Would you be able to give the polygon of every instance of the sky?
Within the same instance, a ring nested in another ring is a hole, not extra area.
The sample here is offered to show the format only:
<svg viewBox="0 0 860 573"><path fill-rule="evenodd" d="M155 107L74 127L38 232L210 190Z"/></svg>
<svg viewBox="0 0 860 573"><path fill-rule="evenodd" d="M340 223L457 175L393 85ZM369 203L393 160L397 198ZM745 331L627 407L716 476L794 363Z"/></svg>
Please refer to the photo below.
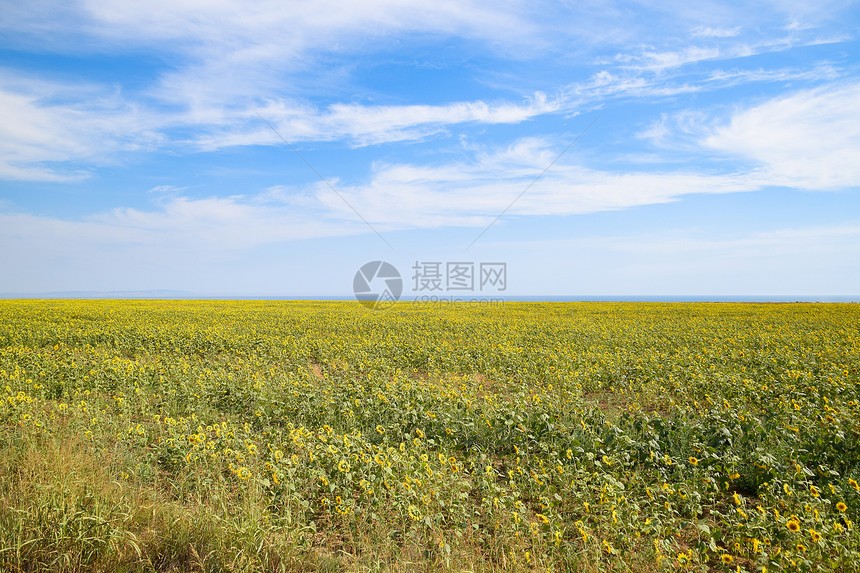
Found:
<svg viewBox="0 0 860 573"><path fill-rule="evenodd" d="M368 0L362 2L193 0L0 2L0 294L167 291L195 296L351 296L356 273L367 261L388 261L402 276L403 296L785 296L859 295L860 276L860 7L852 1L760 1L744 2ZM388 284L385 277L368 276L371 291ZM481 270L504 268L502 280Z"/></svg>

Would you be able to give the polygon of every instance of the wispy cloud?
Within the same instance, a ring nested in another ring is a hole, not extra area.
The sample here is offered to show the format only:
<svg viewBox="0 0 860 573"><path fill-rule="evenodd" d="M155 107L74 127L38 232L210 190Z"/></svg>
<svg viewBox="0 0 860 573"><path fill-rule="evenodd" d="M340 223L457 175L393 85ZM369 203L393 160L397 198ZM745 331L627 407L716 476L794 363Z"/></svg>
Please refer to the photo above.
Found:
<svg viewBox="0 0 860 573"><path fill-rule="evenodd" d="M728 123L717 127L702 141L705 147L716 152L750 161L760 169L762 181L772 185L780 185L811 190L830 190L860 185L860 83L850 83L801 91L769 101L734 114Z"/></svg>
<svg viewBox="0 0 860 573"><path fill-rule="evenodd" d="M529 185L551 159L553 152L543 141L522 141L508 149L480 156L475 161L434 166L408 165L378 165L367 184L338 187L352 205L360 205L364 216L383 228L429 228L449 226L485 226ZM515 204L507 217L582 214L674 201L687 194L740 192L756 189L755 183L733 175L711 175L693 172L629 172L619 173L597 170L573 163L557 164ZM317 198L333 212L345 218L348 214L333 195L321 191Z"/></svg>
<svg viewBox="0 0 860 573"><path fill-rule="evenodd" d="M280 135L289 141L347 141L356 146L360 146L407 140L415 141L443 131L448 127L465 123L488 124L516 124L537 116L556 111L560 106L559 101L548 101L544 94L538 93L524 103L487 103L482 101L462 102L433 106L427 105L377 106L353 104L335 104L322 112L303 106L292 106L283 101L268 101L261 109L245 112L246 122L199 138L195 143L205 150L237 145L270 144L280 142L280 137L259 120L258 114L274 125Z"/></svg>
<svg viewBox="0 0 860 573"><path fill-rule="evenodd" d="M804 68L788 67L773 69L735 67L731 69L715 68L685 72L677 70L680 54L663 54L665 60L658 66L622 66L600 70L584 81L574 83L564 87L558 100L558 109L587 108L611 102L616 105L626 102L648 100L656 101L685 94L711 92L750 84L787 82L791 81L813 83L837 80L840 76L840 70L831 63L820 62Z"/></svg>
<svg viewBox="0 0 860 573"><path fill-rule="evenodd" d="M183 196L178 189L160 185L153 209L117 208L76 222L7 214L4 235L52 236L77 233L88 240L102 239L108 243L163 245L171 248L234 251L299 239L366 233L364 225L334 192L323 183L302 187L277 186L249 195L195 198ZM505 148L475 152L472 160L431 166L379 163L366 183L350 184L334 179L330 182L368 221L383 231L485 225L528 185L557 152L540 139L525 139ZM694 173L611 173L568 163L555 167L516 204L509 216L528 216L582 214L673 201L686 194L749 191L755 186L731 176L710 176Z"/></svg>
<svg viewBox="0 0 860 573"><path fill-rule="evenodd" d="M69 181L85 178L90 170L83 166L108 163L114 153L121 150L136 151L156 146L165 138L156 130L165 120L141 111L115 91L107 91L101 87L82 83L63 83L33 78L29 75L0 69L0 106L4 111L4 120L0 124L0 178L51 181Z"/></svg>
<svg viewBox="0 0 860 573"><path fill-rule="evenodd" d="M518 1L493 5L474 1L457 2L421 0L405 3L398 0L372 0L357 5L330 0L307 3L266 0L249 5L241 2L221 2L209 5L203 11L194 0L158 1L153 5L126 1L85 3L96 34L106 42L120 42L161 51L166 46L180 58L174 70L167 71L149 91L152 96L175 105L188 106L189 112L200 119L212 118L236 105L246 106L263 98L285 92L298 97L311 95L289 80L296 74L313 70L316 75L345 55L389 50L402 36L429 34L452 37L475 43L482 49L505 53L529 49L542 34Z"/></svg>
<svg viewBox="0 0 860 573"><path fill-rule="evenodd" d="M642 136L671 150L683 149L687 154L717 154L742 162L729 169L717 163L709 172L701 169L672 169L614 172L590 168L574 160L560 162L512 208L510 217L592 213L674 201L689 194L737 193L775 186L820 190L837 189L860 184L860 84L849 83L800 91L736 111L726 120L693 111L666 117ZM524 138L500 148L463 148L471 159L431 164L378 162L365 182L331 180L338 190L367 220L384 231L424 228L485 225L528 185L557 152L542 138ZM155 210L116 209L80 222L83 237L102 229L110 240L143 241L179 241L233 250L297 239L365 232L361 224L340 197L323 184L299 188L280 186L250 194L197 199L183 196L182 189L164 185L152 190L158 197ZM418 121L415 117L401 120L401 111L383 110L355 128L347 119L351 112L340 110L330 125L340 125L341 134L384 133ZM455 106L449 109L412 109L412 114L424 113L426 123L468 121L474 117L509 121L521 118L516 110L495 111L483 107ZM51 224L58 230L74 223L57 221ZM538 99L536 105L550 105Z"/></svg>
<svg viewBox="0 0 860 573"><path fill-rule="evenodd" d="M3 13L0 28L29 45L50 45L60 52L79 45L94 53L153 54L164 62L144 85L132 92L92 80L35 78L12 68L0 72L0 103L11 119L0 127L0 178L61 181L83 178L101 162L117 159L117 153L191 146L192 150L206 152L234 146L279 144L279 139L257 120L256 111L271 120L289 141L340 141L355 147L455 134L457 126L515 124L553 114L572 114L602 105L650 98L655 100L756 82L832 80L840 71L834 66L822 63L805 68L773 70L745 67L738 62L749 56L823 41L821 33L771 28L752 38L749 29L778 15L816 22L808 7L778 5L729 11L715 3L692 6L681 3L645 5L645 21L638 21L622 5L567 7L516 1L502 3L377 0L352 6L331 0L307 4L269 0L250 5L227 1L208 5L204 11L194 0L158 0L144 4L130 1L104 2L88 0L65 7L60 19L38 19L38 9L20 7ZM395 53L400 43L430 38L451 38L496 61L517 61L541 56L547 77L568 71L565 65L545 65L558 52L574 46L584 61L599 63L579 68L574 76L561 75L548 95L527 85L494 97L455 98L443 103L370 101L359 84L357 64L346 55ZM648 29L648 24L676 19L678 33L668 36ZM329 75L328 92L319 104L312 77ZM629 37L629 29L642 31L635 41Z"/></svg>
<svg viewBox="0 0 860 573"><path fill-rule="evenodd" d="M236 196L193 199L180 195L163 199L152 209L120 208L74 220L20 213L0 213L0 240L6 245L27 245L57 254L92 251L99 252L107 248L142 248L150 253L169 250L209 259L222 257L226 253L242 252L255 247L300 239L358 234L364 230L360 222L353 224L348 220L319 220L317 204L300 211L291 205L264 203L253 197Z"/></svg>
<svg viewBox="0 0 860 573"><path fill-rule="evenodd" d="M780 68L767 70L762 68L748 69L740 69L736 68L731 70L717 69L709 72L705 81L717 83L721 89L740 85L759 82L817 81L830 81L838 79L840 71L836 66L825 63L821 63L807 69L795 68Z"/></svg>
<svg viewBox="0 0 860 573"><path fill-rule="evenodd" d="M716 28L708 26L698 26L692 30L693 35L697 37L718 38L729 38L738 36L741 32L741 27L737 26L730 28Z"/></svg>
<svg viewBox="0 0 860 573"><path fill-rule="evenodd" d="M13 71L5 71L0 76L0 106L8 112L7 120L0 125L0 178L53 181L70 181L88 177L90 169L70 165L95 166L115 161L120 153L186 146L205 152L231 146L280 144L280 139L259 119L258 112L269 121L290 141L345 141L354 146L409 140L420 140L458 124L516 124L537 116L554 112L561 106L557 100L550 100L540 92L523 102L485 102L480 100L437 105L372 106L355 104L334 104L322 111L305 104L288 103L284 100L269 100L256 106L219 111L216 115L198 116L134 104L114 90L106 90L89 84L37 81ZM200 134L190 139L170 137L171 130L194 125ZM63 94L63 101L55 101L50 94Z"/></svg>
<svg viewBox="0 0 860 573"><path fill-rule="evenodd" d="M684 153L686 157L713 165L716 170L729 159L733 161L731 168L758 187L779 186L822 191L854 187L860 184L860 82L832 82L813 89L800 90L743 108L737 107L726 114L724 110L708 112L693 109L665 115L638 135L670 153Z"/></svg>

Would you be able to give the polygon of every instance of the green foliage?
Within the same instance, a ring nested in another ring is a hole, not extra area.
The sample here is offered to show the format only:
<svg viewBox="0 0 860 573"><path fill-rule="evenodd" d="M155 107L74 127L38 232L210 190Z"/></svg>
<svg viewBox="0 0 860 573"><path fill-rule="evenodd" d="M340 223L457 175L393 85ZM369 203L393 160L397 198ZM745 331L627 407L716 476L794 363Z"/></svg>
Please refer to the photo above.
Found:
<svg viewBox="0 0 860 573"><path fill-rule="evenodd" d="M855 305L639 304L627 303L508 303L500 307L398 305L385 312L372 312L352 303L163 301L0 301L0 570L263 571L326 570L495 570L772 571L783 569L853 571L860 559L856 521L860 512L860 347L860 309Z"/></svg>

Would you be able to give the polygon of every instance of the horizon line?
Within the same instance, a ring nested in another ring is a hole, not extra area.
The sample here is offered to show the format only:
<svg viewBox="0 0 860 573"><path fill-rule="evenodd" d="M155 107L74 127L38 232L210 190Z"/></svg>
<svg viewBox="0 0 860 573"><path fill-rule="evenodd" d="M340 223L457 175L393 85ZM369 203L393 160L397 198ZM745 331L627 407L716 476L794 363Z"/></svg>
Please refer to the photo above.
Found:
<svg viewBox="0 0 860 573"><path fill-rule="evenodd" d="M454 302L610 302L771 302L846 303L860 303L860 295L826 294L689 294L547 294L491 295L480 293L439 293L402 296L398 302L430 303L439 302L449 303ZM93 291L52 291L29 293L0 293L0 300L275 300L298 301L356 301L354 294L329 295L253 294L207 294L165 289L147 290Z"/></svg>

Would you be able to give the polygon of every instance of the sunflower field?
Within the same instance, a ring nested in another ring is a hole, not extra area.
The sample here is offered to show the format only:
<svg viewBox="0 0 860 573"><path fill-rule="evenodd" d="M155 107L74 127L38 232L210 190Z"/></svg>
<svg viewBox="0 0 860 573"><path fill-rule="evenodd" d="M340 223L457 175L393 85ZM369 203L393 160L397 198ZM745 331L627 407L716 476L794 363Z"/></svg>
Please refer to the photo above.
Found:
<svg viewBox="0 0 860 573"><path fill-rule="evenodd" d="M0 570L11 571L860 571L860 304L530 303L422 305L400 303L381 313L352 302L272 301L0 300Z"/></svg>

